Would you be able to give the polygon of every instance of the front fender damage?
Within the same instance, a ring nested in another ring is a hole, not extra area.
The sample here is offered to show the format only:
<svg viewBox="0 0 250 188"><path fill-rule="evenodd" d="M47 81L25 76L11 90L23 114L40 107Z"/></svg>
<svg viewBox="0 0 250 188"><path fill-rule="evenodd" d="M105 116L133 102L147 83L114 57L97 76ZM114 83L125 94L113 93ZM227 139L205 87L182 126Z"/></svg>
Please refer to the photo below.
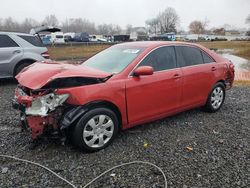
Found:
<svg viewBox="0 0 250 188"><path fill-rule="evenodd" d="M35 89L33 90L20 85L16 88L15 93L15 98L12 106L20 111L21 120L22 124L30 130L32 134L32 139L34 140L44 135L52 134L54 136L56 132L59 137L65 137L65 131L81 117L88 110L86 106L73 106L67 102L69 95L68 93L60 94L57 93L58 89L63 88L67 88L80 86L85 85L96 84L107 81L110 77L104 79L94 78L81 78L77 77L75 78L69 78L52 80L48 84L44 86L40 89Z"/></svg>
<svg viewBox="0 0 250 188"><path fill-rule="evenodd" d="M84 106L78 106L76 107L75 107L65 113L60 123L60 128L63 132L63 130L68 128L80 118L83 114L87 112L88 109Z"/></svg>

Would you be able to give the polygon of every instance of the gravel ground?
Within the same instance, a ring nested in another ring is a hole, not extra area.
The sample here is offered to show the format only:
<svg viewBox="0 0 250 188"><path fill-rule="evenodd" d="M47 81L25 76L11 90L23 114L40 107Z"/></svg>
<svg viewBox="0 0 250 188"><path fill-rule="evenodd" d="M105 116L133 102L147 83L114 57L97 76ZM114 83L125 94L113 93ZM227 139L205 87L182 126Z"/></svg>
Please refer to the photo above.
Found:
<svg viewBox="0 0 250 188"><path fill-rule="evenodd" d="M18 113L12 109L10 100L13 96L13 92L16 85L14 81L6 80L0 81L0 154L7 154L40 163L48 167L67 179L79 187L83 186L99 174L115 165L136 160L149 161L161 167L167 176L168 183L168 187L179 187L183 188L196 187L250 187L250 87L243 87L235 86L232 90L228 91L225 103L219 112L212 114L206 113L198 109L193 110L179 114L175 116L144 125L122 132L115 140L111 146L99 152L90 154L81 152L76 148L69 144L63 146L56 142L49 140L45 140L33 150L29 149L30 138L28 133L22 131L17 127L18 121ZM7 159L0 158L0 187L69 187L65 183L38 167ZM153 168L145 165L132 165L112 171L89 187L140 187L144 188L151 187L164 187L163 178L159 172Z"/></svg>

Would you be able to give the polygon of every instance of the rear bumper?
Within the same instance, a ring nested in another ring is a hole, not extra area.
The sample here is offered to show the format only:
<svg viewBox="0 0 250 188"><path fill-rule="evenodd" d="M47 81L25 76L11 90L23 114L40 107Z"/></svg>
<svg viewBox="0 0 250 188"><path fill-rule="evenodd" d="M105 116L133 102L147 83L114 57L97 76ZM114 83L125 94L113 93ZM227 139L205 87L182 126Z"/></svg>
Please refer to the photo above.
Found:
<svg viewBox="0 0 250 188"><path fill-rule="evenodd" d="M225 82L225 89L228 90L232 88L232 83L230 82Z"/></svg>

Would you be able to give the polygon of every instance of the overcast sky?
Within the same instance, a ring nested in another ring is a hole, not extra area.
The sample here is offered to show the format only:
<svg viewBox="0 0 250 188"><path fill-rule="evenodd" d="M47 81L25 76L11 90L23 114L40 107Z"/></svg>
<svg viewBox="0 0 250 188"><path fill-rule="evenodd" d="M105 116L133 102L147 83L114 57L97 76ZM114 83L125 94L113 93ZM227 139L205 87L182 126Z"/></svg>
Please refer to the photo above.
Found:
<svg viewBox="0 0 250 188"><path fill-rule="evenodd" d="M30 17L40 21L42 21L46 15L53 14L61 21L67 18L85 18L96 23L96 24L109 23L118 24L124 27L128 24L132 24L134 26L144 26L147 19L155 17L159 12L164 10L167 7L174 7L180 18L180 24L182 28L186 29L190 22L194 20L204 20L206 17L210 22L208 27L218 27L227 24L242 28L248 27L245 23L245 19L250 12L250 0L68 0L70 1L62 0L1 0L3 1L0 6L0 18L6 18L10 16L19 21L23 21L25 17Z"/></svg>

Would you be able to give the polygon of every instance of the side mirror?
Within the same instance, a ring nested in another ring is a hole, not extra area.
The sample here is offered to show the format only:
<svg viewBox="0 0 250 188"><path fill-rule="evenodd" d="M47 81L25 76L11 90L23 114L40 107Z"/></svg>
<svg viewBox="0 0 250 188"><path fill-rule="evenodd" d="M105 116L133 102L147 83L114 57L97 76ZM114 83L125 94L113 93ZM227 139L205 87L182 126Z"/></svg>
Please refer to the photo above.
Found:
<svg viewBox="0 0 250 188"><path fill-rule="evenodd" d="M134 70L134 71L133 75L136 76L148 75L152 75L154 71L152 67L150 66L141 66L137 68Z"/></svg>

